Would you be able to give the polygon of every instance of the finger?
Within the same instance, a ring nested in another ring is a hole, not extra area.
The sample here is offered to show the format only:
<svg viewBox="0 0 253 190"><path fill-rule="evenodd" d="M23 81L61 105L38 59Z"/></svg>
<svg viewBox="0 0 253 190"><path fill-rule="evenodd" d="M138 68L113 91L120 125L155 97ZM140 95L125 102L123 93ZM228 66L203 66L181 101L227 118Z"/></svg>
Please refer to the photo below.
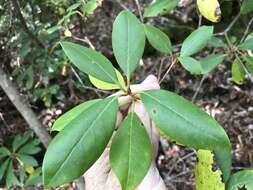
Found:
<svg viewBox="0 0 253 190"><path fill-rule="evenodd" d="M93 189L100 190L104 190L104 186L106 182L108 174L110 170L109 157L109 148L107 147L104 151L102 155L100 157L85 174L84 176L85 178L85 182L86 190L95 190Z"/></svg>
<svg viewBox="0 0 253 190"><path fill-rule="evenodd" d="M115 128L118 128L120 125L123 119L123 116L121 112L119 111L117 114L116 125L115 123Z"/></svg>
<svg viewBox="0 0 253 190"><path fill-rule="evenodd" d="M158 84L159 83L157 77L156 77L153 75L148 75L146 78L141 84L153 83L157 83Z"/></svg>
<svg viewBox="0 0 253 190"><path fill-rule="evenodd" d="M159 136L155 128L153 123L150 118L143 105L141 102L135 102L134 107L134 111L138 116L146 129L149 135L150 139L152 143L153 157L154 159L157 156L159 143Z"/></svg>
<svg viewBox="0 0 253 190"><path fill-rule="evenodd" d="M157 79L154 75L150 75L140 84L135 84L130 86L131 92L135 94L138 93L148 90L156 90L160 89L160 87Z"/></svg>
<svg viewBox="0 0 253 190"><path fill-rule="evenodd" d="M166 190L166 187L162 178L160 175L158 170L155 164L155 162L152 162L152 163L147 174L144 178L143 180L136 189L137 190Z"/></svg>

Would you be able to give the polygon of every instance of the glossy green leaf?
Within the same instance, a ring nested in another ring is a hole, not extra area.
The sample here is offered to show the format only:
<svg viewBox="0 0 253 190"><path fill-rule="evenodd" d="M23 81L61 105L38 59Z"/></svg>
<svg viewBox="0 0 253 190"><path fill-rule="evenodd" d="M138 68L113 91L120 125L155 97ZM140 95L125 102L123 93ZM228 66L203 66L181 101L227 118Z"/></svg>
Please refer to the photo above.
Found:
<svg viewBox="0 0 253 190"><path fill-rule="evenodd" d="M250 39L246 39L243 43L238 46L238 48L242 49L243 50L253 50L253 38L248 38Z"/></svg>
<svg viewBox="0 0 253 190"><path fill-rule="evenodd" d="M142 180L145 176L150 166L152 158L151 143L148 135L146 130L142 124L140 120L136 114L132 112L130 112L121 125L113 139L110 151L110 164L114 172L118 178L121 184L122 190L134 190L137 186Z"/></svg>
<svg viewBox="0 0 253 190"><path fill-rule="evenodd" d="M144 25L146 36L150 44L157 50L163 53L167 53L171 52L172 46L171 47L171 42L168 36L163 32L159 29L151 25L146 24Z"/></svg>
<svg viewBox="0 0 253 190"><path fill-rule="evenodd" d="M71 121L71 125L66 126L62 131L57 134L48 147L43 162L42 170L43 172L43 183L48 187L58 186L70 182L84 174L87 169L97 160L104 150L109 141L112 134L113 133L116 120L118 105L118 101L116 97L110 97L95 103Z"/></svg>
<svg viewBox="0 0 253 190"><path fill-rule="evenodd" d="M222 180L221 176L222 174L220 170L213 171L212 167L213 163L213 155L211 151L207 150L198 150L197 155L197 163L195 169L195 176L196 186L196 190L225 190L225 184L220 180Z"/></svg>
<svg viewBox="0 0 253 190"><path fill-rule="evenodd" d="M76 119L79 115L83 114L90 106L99 101L99 99L97 99L93 100L87 101L73 108L67 112L65 113L56 120L53 125L51 131L60 131L66 127L70 125L72 125L72 121Z"/></svg>
<svg viewBox="0 0 253 190"><path fill-rule="evenodd" d="M178 58L183 67L187 70L192 74L201 74L202 70L201 63L197 60L191 57L180 57Z"/></svg>
<svg viewBox="0 0 253 190"><path fill-rule="evenodd" d="M101 54L91 49L74 43L68 42L62 42L60 43L65 53L74 65L82 71L89 75L91 75L103 81L111 83L117 83L117 77L114 68L109 60Z"/></svg>
<svg viewBox="0 0 253 190"><path fill-rule="evenodd" d="M251 0L243 0L242 3L240 12L243 14L247 14L253 11L253 1Z"/></svg>
<svg viewBox="0 0 253 190"><path fill-rule="evenodd" d="M245 73L244 69L241 64L239 60L237 59L236 58L232 64L232 78L235 83L239 85L243 84L244 83Z"/></svg>
<svg viewBox="0 0 253 190"><path fill-rule="evenodd" d="M249 74L250 72L253 77L253 57L249 56L243 56L244 62L245 60L245 65L247 69L249 72Z"/></svg>
<svg viewBox="0 0 253 190"><path fill-rule="evenodd" d="M214 150L216 159L221 170L225 181L229 179L231 164L231 148L228 136L222 127L214 119L191 102L176 94L168 91L162 90L154 90L141 93L141 99L147 111L154 122L155 122L156 126L160 133L170 140L175 141L180 144L198 149Z"/></svg>
<svg viewBox="0 0 253 190"><path fill-rule="evenodd" d="M253 188L253 170L243 170L238 172L233 175L232 175L227 184L227 190L237 190L244 187L248 190L252 190Z"/></svg>
<svg viewBox="0 0 253 190"><path fill-rule="evenodd" d="M0 180L2 180L2 179L5 174L7 169L10 162L10 159L9 158L7 159L2 163L1 162L0 169Z"/></svg>
<svg viewBox="0 0 253 190"><path fill-rule="evenodd" d="M143 26L140 22L136 17L135 15L128 11L122 11L117 17L114 22L113 26L112 37L112 45L114 54L119 65L126 75L129 81L132 73L138 65L143 53L145 44L145 34Z"/></svg>
<svg viewBox="0 0 253 190"><path fill-rule="evenodd" d="M213 34L213 26L201 26L190 34L183 42L180 54L181 57L188 56L192 55L198 52L206 46L211 38Z"/></svg>
<svg viewBox="0 0 253 190"><path fill-rule="evenodd" d="M123 77L119 71L115 69L118 81L118 84L113 84L105 82L95 78L96 77L93 77L89 75L89 78L91 82L96 88L106 90L119 89L121 88L126 89L126 87L125 82Z"/></svg>
<svg viewBox="0 0 253 190"><path fill-rule="evenodd" d="M146 8L144 13L144 17L154 17L166 14L170 12L172 10L178 5L179 1L180 0L158 0L154 1Z"/></svg>
<svg viewBox="0 0 253 190"><path fill-rule="evenodd" d="M200 60L201 68L202 66L202 72L200 73L204 74L208 73L214 69L218 64L222 63L225 57L226 56L217 54L215 55L210 55Z"/></svg>

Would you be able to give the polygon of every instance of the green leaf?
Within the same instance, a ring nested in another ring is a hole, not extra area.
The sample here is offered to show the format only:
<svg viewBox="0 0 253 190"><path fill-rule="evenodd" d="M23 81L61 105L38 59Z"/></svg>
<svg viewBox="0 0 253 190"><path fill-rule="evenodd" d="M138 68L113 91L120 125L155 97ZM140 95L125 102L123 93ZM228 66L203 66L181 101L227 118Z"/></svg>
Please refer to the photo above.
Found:
<svg viewBox="0 0 253 190"><path fill-rule="evenodd" d="M34 157L24 154L17 154L17 157L23 167L24 165L27 166L38 166L38 163Z"/></svg>
<svg viewBox="0 0 253 190"><path fill-rule="evenodd" d="M31 89L33 87L34 79L34 74L32 66L31 66L25 71L26 75L26 87L27 89Z"/></svg>
<svg viewBox="0 0 253 190"><path fill-rule="evenodd" d="M105 82L95 78L96 77L93 77L89 75L89 78L91 82L96 88L106 90L118 89L122 88L126 89L126 87L124 79L120 72L116 69L115 69L118 80L118 84L113 84Z"/></svg>
<svg viewBox="0 0 253 190"><path fill-rule="evenodd" d="M11 161L10 164L9 164L6 176L6 182L8 189L14 186L19 185L20 185L20 183L16 176L15 177L14 171L13 164Z"/></svg>
<svg viewBox="0 0 253 190"><path fill-rule="evenodd" d="M241 7L240 13L241 12L243 14L247 14L253 11L253 1L251 0L243 0Z"/></svg>
<svg viewBox="0 0 253 190"><path fill-rule="evenodd" d="M42 170L43 172L43 183L48 187L58 186L69 182L81 176L97 160L104 150L109 141L112 134L113 133L116 120L118 105L118 101L116 97L110 97L95 103L77 117L71 121L71 125L66 126L51 142L46 152L43 162Z"/></svg>
<svg viewBox="0 0 253 190"><path fill-rule="evenodd" d="M6 159L2 164L1 162L0 169L0 181L1 181L6 172L7 169L10 162L10 158Z"/></svg>
<svg viewBox="0 0 253 190"><path fill-rule="evenodd" d="M147 173L151 163L152 157L152 153L151 149L152 149L150 140L146 130L138 117L134 112L130 112L121 125L113 139L110 151L110 164L114 172L118 178L121 184L122 190L134 190L139 183L140 183Z"/></svg>
<svg viewBox="0 0 253 190"><path fill-rule="evenodd" d="M172 10L178 5L179 1L180 0L157 0L150 4L148 8L146 8L144 13L144 17L154 17L166 14L170 12Z"/></svg>
<svg viewBox="0 0 253 190"><path fill-rule="evenodd" d="M211 38L213 34L213 26L201 26L196 30L191 33L183 42L180 54L181 57L188 56L192 55L198 52L206 46Z"/></svg>
<svg viewBox="0 0 253 190"><path fill-rule="evenodd" d="M72 121L74 121L78 116L83 114L90 106L99 101L101 101L98 99L93 100L87 101L73 108L67 112L65 113L56 120L53 125L51 131L60 131L64 129L66 127L70 125L72 125Z"/></svg>
<svg viewBox="0 0 253 190"><path fill-rule="evenodd" d="M11 152L5 147L0 147L0 159L6 156L11 155Z"/></svg>
<svg viewBox="0 0 253 190"><path fill-rule="evenodd" d="M253 188L253 170L243 170L238 172L233 175L232 175L227 184L227 190L237 190L244 187L248 190L252 190Z"/></svg>
<svg viewBox="0 0 253 190"><path fill-rule="evenodd" d="M78 8L81 4L82 3L78 2L76 3L75 3L72 5L68 7L67 12L70 12Z"/></svg>
<svg viewBox="0 0 253 190"><path fill-rule="evenodd" d="M32 136L32 135L31 131L29 131L25 132L25 133L21 135L22 134L18 134L17 137L16 135L12 144L13 153L14 152L18 151L16 150L18 149L27 142L28 142L28 141Z"/></svg>
<svg viewBox="0 0 253 190"><path fill-rule="evenodd" d="M227 46L225 42L221 39L213 36L209 41L208 44L209 46L217 48L226 48Z"/></svg>
<svg viewBox="0 0 253 190"><path fill-rule="evenodd" d="M236 58L232 64L232 79L236 84L240 85L244 83L245 73L244 69L241 64L239 60L237 59Z"/></svg>
<svg viewBox="0 0 253 190"><path fill-rule="evenodd" d="M213 161L213 155L211 151L205 150L198 150L197 155L197 163L195 169L196 190L207 190L211 189L216 190L225 190L225 185L221 180L221 174L222 174L220 170L213 171L212 169Z"/></svg>
<svg viewBox="0 0 253 190"><path fill-rule="evenodd" d="M145 43L145 34L144 29L142 25L136 17L131 12L127 11L122 11L117 17L115 21L114 20L112 35L112 45L114 54L119 65L126 75L129 81L132 73L138 65L139 62L143 54Z"/></svg>
<svg viewBox="0 0 253 190"><path fill-rule="evenodd" d="M88 14L93 14L93 13L97 7L97 0L91 0L87 2L84 6L84 12Z"/></svg>
<svg viewBox="0 0 253 190"><path fill-rule="evenodd" d="M18 152L18 153L23 154L23 153L26 154L33 155L41 151L41 148L37 146L32 144L33 143L29 143L25 145L21 148L20 149Z"/></svg>
<svg viewBox="0 0 253 190"><path fill-rule="evenodd" d="M245 65L247 69L249 72L249 74L250 72L253 77L253 57L249 56L243 56L244 62L245 60Z"/></svg>
<svg viewBox="0 0 253 190"><path fill-rule="evenodd" d="M250 39L246 39L243 43L238 46L238 48L242 49L243 50L253 50L253 38L248 38Z"/></svg>
<svg viewBox="0 0 253 190"><path fill-rule="evenodd" d="M168 91L162 90L154 90L141 93L141 99L147 111L154 122L155 122L156 126L160 133L170 140L175 141L180 144L194 148L198 150L199 149L213 150L215 153L216 159L221 170L225 181L229 178L231 166L231 148L228 136L224 130L214 119L191 102L176 94Z"/></svg>
<svg viewBox="0 0 253 190"><path fill-rule="evenodd" d="M201 63L197 60L191 57L180 57L178 58L183 67L187 70L192 74L201 74L202 70Z"/></svg>
<svg viewBox="0 0 253 190"><path fill-rule="evenodd" d="M111 83L117 83L117 77L114 68L109 60L101 54L89 48L87 48L83 46L69 42L62 42L60 43L65 53L74 65L78 67L79 69L87 74L91 75L103 81Z"/></svg>
<svg viewBox="0 0 253 190"><path fill-rule="evenodd" d="M225 55L221 55L217 54L215 55L210 55L200 60L200 63L202 67L202 72L200 73L204 74L208 73L214 69L218 64L222 63L225 57Z"/></svg>
<svg viewBox="0 0 253 190"><path fill-rule="evenodd" d="M155 49L163 53L170 53L172 48L170 39L169 38L166 34L159 29L151 25L145 24L144 26L146 35L149 42Z"/></svg>
<svg viewBox="0 0 253 190"><path fill-rule="evenodd" d="M47 34L52 34L57 31L62 27L58 25L55 26L51 27L46 30Z"/></svg>
<svg viewBox="0 0 253 190"><path fill-rule="evenodd" d="M36 184L40 184L42 183L42 179L41 172L42 172L41 168L39 168L35 170L28 178L25 182L25 185L29 186L32 185Z"/></svg>

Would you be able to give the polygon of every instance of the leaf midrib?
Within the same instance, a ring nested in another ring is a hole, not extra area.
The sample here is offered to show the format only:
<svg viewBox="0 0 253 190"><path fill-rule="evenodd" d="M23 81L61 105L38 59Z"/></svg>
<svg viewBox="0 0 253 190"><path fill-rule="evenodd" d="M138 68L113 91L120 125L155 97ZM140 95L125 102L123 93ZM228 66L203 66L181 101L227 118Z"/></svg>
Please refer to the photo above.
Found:
<svg viewBox="0 0 253 190"><path fill-rule="evenodd" d="M80 139L72 146L71 151L68 155L64 160L64 162L59 166L61 167L58 167L56 171L57 171L53 176L50 181L50 182L53 181L53 180L57 175L68 160L73 152L77 144L79 144L81 141L86 135L89 130L93 128L93 126L96 122L101 116L110 105L116 98L116 97L114 98L109 102L108 103L104 108L99 114L96 118L92 123L89 128L88 128Z"/></svg>
<svg viewBox="0 0 253 190"><path fill-rule="evenodd" d="M127 180L126 187L128 187L130 176L131 170L131 166L130 168L131 164L131 156L132 152L131 149L132 144L131 146L132 142L131 144L132 139L132 135L133 119L133 113L131 112L130 120L129 135L129 150L128 159L129 159L128 163Z"/></svg>

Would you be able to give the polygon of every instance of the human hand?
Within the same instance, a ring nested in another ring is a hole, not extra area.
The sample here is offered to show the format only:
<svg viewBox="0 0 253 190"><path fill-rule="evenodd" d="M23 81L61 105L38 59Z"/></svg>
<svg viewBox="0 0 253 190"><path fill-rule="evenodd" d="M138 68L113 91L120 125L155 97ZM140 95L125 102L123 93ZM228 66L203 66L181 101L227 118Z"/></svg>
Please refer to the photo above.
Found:
<svg viewBox="0 0 253 190"><path fill-rule="evenodd" d="M158 151L159 141L159 136L155 128L154 124L151 120L148 114L145 110L143 104L139 101L135 102L133 110L137 114L144 125L149 135L150 139L152 143L153 157L151 165L146 175L143 180L135 190L165 190L166 188L157 168L155 163L155 159L157 155ZM95 163L85 174L86 190L121 190L120 184L117 178L113 172L110 167L109 159L110 143L109 144L103 153L100 157ZM141 92L147 90L153 90L160 89L156 76L150 75L140 84L131 85L130 88L132 93L136 93ZM125 96L119 98L119 105L121 105L122 111L118 113L116 124L116 128L119 126L123 119L123 115L122 112L128 112L129 108L128 101L131 97Z"/></svg>

